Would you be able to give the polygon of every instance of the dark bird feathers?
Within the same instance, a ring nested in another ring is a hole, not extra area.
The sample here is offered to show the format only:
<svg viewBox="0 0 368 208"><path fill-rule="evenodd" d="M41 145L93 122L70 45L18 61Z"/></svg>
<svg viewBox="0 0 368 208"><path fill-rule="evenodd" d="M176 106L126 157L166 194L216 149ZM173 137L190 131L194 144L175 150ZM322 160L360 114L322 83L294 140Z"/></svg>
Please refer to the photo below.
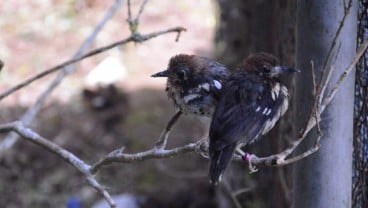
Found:
<svg viewBox="0 0 368 208"><path fill-rule="evenodd" d="M286 71L287 67L282 67L276 66L278 60L270 54L260 53L248 57L238 72L234 72L229 78L224 88L220 99L213 116L209 133L210 141L209 146L210 166L209 177L212 183L217 184L221 176L228 165L237 146L241 142L245 145L254 142L262 135L268 132L285 112L288 106L288 96L287 89L279 81L276 76L282 73L281 69Z"/></svg>
<svg viewBox="0 0 368 208"><path fill-rule="evenodd" d="M192 55L181 54L175 56L170 59L167 70L151 75L154 77L168 77L166 91L168 96L183 113L210 117L212 114L218 101L220 92L225 81L229 74L226 67L215 61L208 58Z"/></svg>

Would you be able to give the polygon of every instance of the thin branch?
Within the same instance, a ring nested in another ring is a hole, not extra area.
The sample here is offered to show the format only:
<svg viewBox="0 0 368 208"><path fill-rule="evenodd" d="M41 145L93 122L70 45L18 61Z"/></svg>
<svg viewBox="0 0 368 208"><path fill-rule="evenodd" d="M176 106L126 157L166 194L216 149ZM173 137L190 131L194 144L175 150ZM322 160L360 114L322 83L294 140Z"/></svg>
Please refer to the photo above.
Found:
<svg viewBox="0 0 368 208"><path fill-rule="evenodd" d="M110 164L115 162L128 163L139 161L142 161L150 159L159 158L168 158L172 157L186 153L193 152L197 152L201 151L201 144L198 140L198 142L192 143L187 144L183 146L174 148L169 150L164 150L153 148L142 152L134 153L128 154L130 153L124 153L120 150L117 150L113 151L99 161L92 165L90 169L91 173L96 173L102 166Z"/></svg>
<svg viewBox="0 0 368 208"><path fill-rule="evenodd" d="M143 1L140 7L137 15L135 19L136 23L139 24L139 20L142 13L148 1L149 0L143 0Z"/></svg>
<svg viewBox="0 0 368 208"><path fill-rule="evenodd" d="M156 37L164 34L176 32L174 33L180 33L187 30L182 27L175 27L164 30L143 35L138 34L134 34L127 38L113 43L93 50L79 57L71 59L51 68L48 69L32 77L27 79L11 88L0 94L0 100L17 91L37 80L49 74L59 70L69 65L80 61L86 58L93 56L111 49L116 47L122 45L126 44L130 42L140 43Z"/></svg>
<svg viewBox="0 0 368 208"><path fill-rule="evenodd" d="M138 29L138 28L140 17L144 9L146 4L147 4L148 0L143 0L143 2L142 2L138 12L135 18L133 20L132 18L131 5L130 0L127 1L128 11L128 17L127 21L129 25L130 30L132 35L137 33Z"/></svg>
<svg viewBox="0 0 368 208"><path fill-rule="evenodd" d="M278 168L278 173L279 179L285 200L290 204L292 202L291 195L292 191L291 191L287 181L287 179L285 175L285 172L283 168Z"/></svg>
<svg viewBox="0 0 368 208"><path fill-rule="evenodd" d="M170 120L167 124L165 128L162 132L157 142L156 143L155 147L158 149L165 149L167 142L169 134L172 128L178 120L182 114L182 111L178 110Z"/></svg>
<svg viewBox="0 0 368 208"><path fill-rule="evenodd" d="M239 201L236 197L236 196L231 188L231 187L229 183L226 179L224 179L222 184L224 185L220 187L223 187L223 190L230 199L234 206L234 207L238 208L242 208L242 207Z"/></svg>
<svg viewBox="0 0 368 208"><path fill-rule="evenodd" d="M249 187L243 188L233 191L232 195L236 197L239 195L252 191L254 188L254 186Z"/></svg>
<svg viewBox="0 0 368 208"><path fill-rule="evenodd" d="M311 69L312 75L313 87L313 91L312 93L315 97L317 93L317 87L316 76L315 72L314 63L312 59L311 61Z"/></svg>
<svg viewBox="0 0 368 208"><path fill-rule="evenodd" d="M0 71L1 71L4 65L4 63L1 59L0 61Z"/></svg>
<svg viewBox="0 0 368 208"><path fill-rule="evenodd" d="M320 89L320 93L318 93L317 100L320 105L323 101L321 100L325 97L325 93L328 85L326 84L322 84L321 82L320 87L321 85ZM336 69L336 67L331 66L324 70L325 75L327 70L327 74L326 77L324 81L324 83L329 83L331 79L332 75Z"/></svg>
<svg viewBox="0 0 368 208"><path fill-rule="evenodd" d="M49 85L44 92L41 93L34 104L32 105L20 119L25 125L29 125L30 123L38 113L49 96L59 84L63 81L65 77L74 72L76 69L75 65L70 65L66 67L62 67L62 71L60 71L56 77ZM91 47L95 39L99 33L105 25L113 16L122 4L122 0L116 0L112 6L108 9L101 20L97 24L94 29L84 42L83 42L78 50L72 58L76 58L83 54L87 49ZM17 134L11 133L0 143L0 156L5 152L4 150L11 148L15 144L19 137Z"/></svg>
<svg viewBox="0 0 368 208"><path fill-rule="evenodd" d="M357 53L352 62L349 66L340 76L333 87L332 88L328 96L325 97L323 101L321 106L321 110L329 103L330 103L336 93L341 85L345 80L348 75L355 69L355 65L357 64L359 60L364 54L367 50L368 46L368 40L366 40L357 51Z"/></svg>
<svg viewBox="0 0 368 208"><path fill-rule="evenodd" d="M335 35L331 44L331 46L328 52L328 54L323 68L326 69L329 64L331 57L333 49L335 48L336 42L344 25L345 21L347 17L350 12L350 10L352 7L353 0L349 0L349 2L347 6L344 4L344 15L335 34Z"/></svg>
<svg viewBox="0 0 368 208"><path fill-rule="evenodd" d="M131 5L131 1L129 0L127 0L127 7L128 15L128 19L127 20L129 24L132 20Z"/></svg>
<svg viewBox="0 0 368 208"><path fill-rule="evenodd" d="M102 195L112 208L116 207L115 203L108 192L100 185L90 172L90 165L89 165L79 158L72 153L50 141L44 138L29 128L25 127L21 122L17 121L10 123L0 125L0 133L7 132L11 131L16 133L20 136L26 140L31 142L53 153L71 165L84 175L89 185L93 187L96 191Z"/></svg>

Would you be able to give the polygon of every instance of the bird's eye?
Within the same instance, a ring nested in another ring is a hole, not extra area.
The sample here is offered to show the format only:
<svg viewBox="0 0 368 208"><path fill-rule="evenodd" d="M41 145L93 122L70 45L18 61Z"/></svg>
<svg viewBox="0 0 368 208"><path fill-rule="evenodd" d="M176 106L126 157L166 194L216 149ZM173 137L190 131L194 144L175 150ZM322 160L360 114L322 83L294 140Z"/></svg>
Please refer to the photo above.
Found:
<svg viewBox="0 0 368 208"><path fill-rule="evenodd" d="M270 73L271 69L271 68L265 65L263 67L263 71L266 73Z"/></svg>
<svg viewBox="0 0 368 208"><path fill-rule="evenodd" d="M181 69L177 71L177 77L182 80L183 80L187 79L187 73L186 69Z"/></svg>

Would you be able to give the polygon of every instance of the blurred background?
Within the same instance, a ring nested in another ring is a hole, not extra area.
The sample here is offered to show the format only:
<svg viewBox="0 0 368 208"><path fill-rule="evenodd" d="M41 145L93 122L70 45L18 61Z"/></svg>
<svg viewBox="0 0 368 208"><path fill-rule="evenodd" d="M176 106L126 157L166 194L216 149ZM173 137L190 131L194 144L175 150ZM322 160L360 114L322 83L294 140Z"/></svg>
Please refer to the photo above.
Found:
<svg viewBox="0 0 368 208"><path fill-rule="evenodd" d="M125 146L125 152L140 152L152 147L166 123L176 110L164 92L166 80L149 77L154 73L166 68L171 56L181 53L195 54L215 58L234 69L249 53L263 51L274 53L283 64L293 66L294 56L295 2L290 0L272 1L187 0L183 1L149 0L141 16L139 30L143 34L181 25L188 30L181 34L179 42L175 42L176 34L170 33L139 44L130 43L76 63L76 71L63 80L62 84L54 91L30 126L45 137L60 145L91 164L114 149ZM241 207L259 208L264 207L286 207L290 205L290 167L276 168L261 168L259 172L250 175L247 165L234 162L226 173L224 185L214 189L210 186L207 178L208 160L197 154L191 153L168 159L150 160L128 164L114 164L103 168L97 175L100 182L108 187L111 194L119 196L126 200L133 198L138 200L144 207L237 207L231 198L236 197L241 203ZM0 6L0 59L6 63L0 74L0 93L27 78L71 58L114 1L110 0L14 0L2 2ZM90 207L102 198L91 187L87 186L81 175L58 157L33 144L20 140L10 149L0 155L0 207L64 207L68 206ZM54 73L1 100L0 123L10 122L22 116L55 77ZM261 155L273 154L285 147L292 134L290 108L288 114L268 136L256 145L249 147L249 151ZM127 7L125 1L114 17L110 19L93 43L94 49L128 37L130 33L127 21ZM183 116L175 127L170 137L168 147L174 147L198 140L203 136L204 125L189 116ZM134 17L142 1L132 0L132 11ZM110 83L114 86L97 87L102 83ZM292 95L292 79L287 81ZM8 135L1 134L0 142Z"/></svg>

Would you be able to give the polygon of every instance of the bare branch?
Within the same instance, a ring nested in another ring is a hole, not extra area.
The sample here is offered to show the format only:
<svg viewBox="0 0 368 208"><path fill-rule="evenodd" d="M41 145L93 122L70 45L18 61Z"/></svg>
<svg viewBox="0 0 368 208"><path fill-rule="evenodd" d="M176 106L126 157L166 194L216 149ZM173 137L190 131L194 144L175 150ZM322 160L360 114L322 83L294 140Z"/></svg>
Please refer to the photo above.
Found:
<svg viewBox="0 0 368 208"><path fill-rule="evenodd" d="M90 165L89 165L79 158L72 153L66 150L52 142L44 138L29 128L25 127L21 122L18 121L1 125L0 126L0 133L7 132L11 131L16 133L24 139L33 143L53 153L65 161L70 164L85 176L89 185L96 189L98 193L102 195L112 208L116 207L115 203L108 192L100 185L90 172Z"/></svg>
<svg viewBox="0 0 368 208"><path fill-rule="evenodd" d="M233 191L232 195L237 196L242 194L245 193L252 191L254 188L254 186L249 187L243 188Z"/></svg>
<svg viewBox="0 0 368 208"><path fill-rule="evenodd" d="M127 38L99 48L93 50L79 57L71 59L51 68L44 71L32 77L27 79L13 87L0 94L0 100L17 91L37 80L49 74L59 70L69 65L80 61L86 58L93 56L111 49L116 47L122 45L132 42L140 43L156 37L164 34L176 32L174 33L180 33L187 30L182 27L175 27L168 29L151 33L145 35L135 34Z"/></svg>
<svg viewBox="0 0 368 208"><path fill-rule="evenodd" d="M234 206L234 207L238 208L242 208L242 207L239 201L236 197L236 196L231 188L231 187L227 180L225 179L224 179L222 184L224 185L222 186L221 186L226 194L230 199Z"/></svg>
<svg viewBox="0 0 368 208"><path fill-rule="evenodd" d="M72 73L76 70L75 65L70 65L63 68L56 77L49 85L44 92L40 94L33 106L30 107L26 112L20 119L23 124L28 125L34 118L36 116L48 97L53 91L63 80L66 76ZM107 10L103 17L95 27L91 34L87 38L81 45L80 47L73 57L76 58L83 54L88 48L90 48L98 34L102 30L104 26L113 16L121 5L123 0L116 0L112 6ZM4 152L4 150L11 148L15 144L19 137L17 134L11 133L0 143L0 157Z"/></svg>
<svg viewBox="0 0 368 208"><path fill-rule="evenodd" d="M325 92L327 88L328 85L326 84L322 84L321 82L320 87L321 85L320 89L320 93L318 93L317 100L317 101L320 105L323 101L324 96L325 98ZM331 79L332 75L336 69L336 67L331 66L324 70L324 73L325 75L327 70L327 74L326 77L324 81L324 83L329 83Z"/></svg>
<svg viewBox="0 0 368 208"><path fill-rule="evenodd" d="M313 91L312 93L315 97L317 93L317 87L316 76L315 72L314 63L312 59L311 61L311 69L312 75L313 87Z"/></svg>
<svg viewBox="0 0 368 208"><path fill-rule="evenodd" d="M132 35L137 33L138 29L138 28L140 17L143 11L146 4L147 4L148 0L143 0L143 2L142 2L138 12L135 18L133 20L132 18L131 5L130 0L127 1L128 11L128 17L127 22L129 23L129 27Z"/></svg>
<svg viewBox="0 0 368 208"><path fill-rule="evenodd" d="M346 70L342 73L332 89L331 90L329 94L323 101L321 106L321 110L326 107L327 104L330 103L339 88L345 80L348 75L355 69L355 65L357 64L359 60L364 54L367 50L368 46L368 40L366 40L360 47L358 50L356 55L352 62Z"/></svg>
<svg viewBox="0 0 368 208"><path fill-rule="evenodd" d="M166 150L154 148L146 151L135 153L130 154L128 153L123 153L122 151L118 150L113 151L99 161L92 165L91 169L89 170L93 173L96 173L102 166L110 164L115 162L128 163L134 162L137 161L142 161L150 159L159 158L168 158L176 156L182 154L192 152L200 152L202 143L198 142L194 143L190 143L183 146L174 148L169 150Z"/></svg>
<svg viewBox="0 0 368 208"><path fill-rule="evenodd" d="M4 63L1 59L0 61L0 71L1 71L4 65Z"/></svg>
<svg viewBox="0 0 368 208"><path fill-rule="evenodd" d="M142 13L144 9L146 4L147 4L148 0L143 0L143 1L140 7L137 15L135 19L136 23L139 24L139 20Z"/></svg>
<svg viewBox="0 0 368 208"><path fill-rule="evenodd" d="M344 15L341 21L340 22L339 26L336 32L332 42L325 62L323 68L326 69L330 62L331 57L333 49L335 48L336 42L344 25L345 21L347 17L350 12L350 10L352 7L353 0L349 0L347 7L344 1Z"/></svg>
<svg viewBox="0 0 368 208"><path fill-rule="evenodd" d="M132 20L131 5L131 1L129 0L127 0L127 4L128 18L127 20L129 24L130 24Z"/></svg>
<svg viewBox="0 0 368 208"><path fill-rule="evenodd" d="M160 136L160 137L156 143L155 147L158 149L165 149L167 142L169 134L172 128L175 124L182 114L182 111L178 110L170 120L167 125L165 129L162 132Z"/></svg>

